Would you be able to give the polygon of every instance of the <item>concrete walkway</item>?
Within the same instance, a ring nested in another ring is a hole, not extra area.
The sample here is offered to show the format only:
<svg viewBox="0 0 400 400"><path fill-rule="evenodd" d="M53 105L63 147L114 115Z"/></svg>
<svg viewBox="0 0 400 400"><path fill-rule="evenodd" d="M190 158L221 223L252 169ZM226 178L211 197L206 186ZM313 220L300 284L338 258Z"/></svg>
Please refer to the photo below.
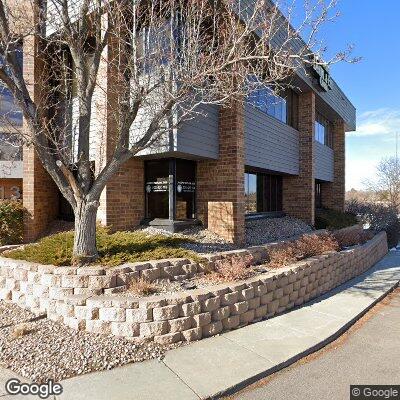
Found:
<svg viewBox="0 0 400 400"><path fill-rule="evenodd" d="M153 360L126 366L109 371L98 372L69 379L62 382L65 391L59 398L63 400L173 400L178 399L182 400L201 399L215 397L239 388L289 365L300 358L320 348L336 338L400 282L400 251L395 251L390 253L366 273L354 279L298 309L277 317L176 349L167 353L163 361Z"/></svg>
<svg viewBox="0 0 400 400"><path fill-rule="evenodd" d="M336 341L331 343L327 352L323 348L316 356L312 355L304 363L302 359L299 363L280 371L272 377L257 382L232 396L223 400L319 400L350 400L350 385L385 385L396 384L400 382L400 370L399 366L400 354L399 338L400 334L400 290L398 289L379 303L374 311L367 313L368 317Z"/></svg>

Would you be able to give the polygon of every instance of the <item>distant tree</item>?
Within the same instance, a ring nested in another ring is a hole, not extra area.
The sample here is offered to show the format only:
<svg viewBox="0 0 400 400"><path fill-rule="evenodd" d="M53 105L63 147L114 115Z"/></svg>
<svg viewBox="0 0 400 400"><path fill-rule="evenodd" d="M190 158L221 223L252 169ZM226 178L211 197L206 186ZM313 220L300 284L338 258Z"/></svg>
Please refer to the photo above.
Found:
<svg viewBox="0 0 400 400"><path fill-rule="evenodd" d="M395 157L390 157L388 158L383 158L379 163L376 169L376 179L367 181L366 184L369 190L373 191L376 195L378 200L383 201L388 203L399 211L400 205L400 160Z"/></svg>
<svg viewBox="0 0 400 400"><path fill-rule="evenodd" d="M352 189L346 192L346 201L351 201L355 200L356 201L373 203L379 201L379 199L376 194L376 193L370 190L358 190L354 188L352 188Z"/></svg>

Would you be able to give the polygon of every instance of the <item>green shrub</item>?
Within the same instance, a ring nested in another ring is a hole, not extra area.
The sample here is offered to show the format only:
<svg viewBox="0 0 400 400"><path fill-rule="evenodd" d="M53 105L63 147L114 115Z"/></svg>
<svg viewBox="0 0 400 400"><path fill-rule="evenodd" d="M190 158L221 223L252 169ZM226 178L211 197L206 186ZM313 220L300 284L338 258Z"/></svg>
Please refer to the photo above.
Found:
<svg viewBox="0 0 400 400"><path fill-rule="evenodd" d="M23 229L24 209L22 204L20 201L8 200L0 200L0 245L4 245L15 244L21 243L23 238Z"/></svg>
<svg viewBox="0 0 400 400"><path fill-rule="evenodd" d="M337 210L326 209L316 210L315 221L315 229L326 229L333 230L340 229L357 224L358 223L357 218L353 213L336 211Z"/></svg>
<svg viewBox="0 0 400 400"><path fill-rule="evenodd" d="M118 232L111 234L105 227L97 227L97 245L100 258L97 263L104 265L113 266L128 262L145 261L153 259L174 258L190 258L196 260L200 259L195 253L179 246L190 241L179 237L158 235L147 235L142 232ZM17 249L7 253L7 257L35 262L43 264L50 264L58 266L71 264L74 234L72 231L69 231L48 236L40 240L38 243L26 246L22 249Z"/></svg>

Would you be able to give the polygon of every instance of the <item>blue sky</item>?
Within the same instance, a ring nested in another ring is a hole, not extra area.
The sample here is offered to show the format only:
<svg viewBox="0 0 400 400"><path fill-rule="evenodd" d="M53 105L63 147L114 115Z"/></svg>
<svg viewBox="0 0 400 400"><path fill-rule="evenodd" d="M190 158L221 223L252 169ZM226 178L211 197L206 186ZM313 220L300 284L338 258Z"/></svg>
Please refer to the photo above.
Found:
<svg viewBox="0 0 400 400"><path fill-rule="evenodd" d="M400 0L384 0L378 3L371 0L340 0L338 8L342 15L334 23L324 28L322 34L329 51L333 52L342 49L349 43L353 43L355 47L354 55L363 57L362 61L355 65L347 64L339 64L332 66L331 71L334 78L355 106L357 110L357 132L347 133L346 140L346 188L363 188L363 181L373 178L376 165L382 157L394 155L396 146L395 136L396 130L400 133Z"/></svg>

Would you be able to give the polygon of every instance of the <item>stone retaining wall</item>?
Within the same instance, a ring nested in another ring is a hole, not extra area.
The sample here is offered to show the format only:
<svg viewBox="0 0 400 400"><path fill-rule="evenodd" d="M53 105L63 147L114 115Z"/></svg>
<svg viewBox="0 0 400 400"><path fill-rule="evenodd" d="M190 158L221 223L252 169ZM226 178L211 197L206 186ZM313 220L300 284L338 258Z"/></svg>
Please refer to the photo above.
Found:
<svg viewBox="0 0 400 400"><path fill-rule="evenodd" d="M311 258L281 269L259 275L245 281L221 284L167 296L161 295L137 299L132 296L117 293L130 279L145 275L145 271L160 271L156 274L169 274L176 277L182 270L188 275L204 267L183 259L133 264L107 269L92 267L53 267L0 257L0 299L14 302L35 312L46 312L49 318L66 324L72 328L86 330L94 333L111 334L141 339L147 338L166 343L196 340L267 318L302 304L322 294L367 270L387 253L386 233L380 233L367 243L344 251Z"/></svg>
<svg viewBox="0 0 400 400"><path fill-rule="evenodd" d="M305 234L301 234L281 241L258 246L253 246L243 249L200 255L202 259L202 264L184 258L177 258L157 260L151 260L144 262L127 263L114 267L93 266L80 268L76 267L58 267L51 265L40 265L23 261L0 257L0 268L17 267L23 264L23 269L46 274L53 273L60 276L52 280L52 287L61 288L64 294L111 294L124 291L131 281L142 278L150 282L163 278L172 281L180 281L193 277L196 273L215 270L215 261L235 257L251 257L253 266L268 261L268 253L275 247L295 240ZM31 273L29 283L37 285L46 285L49 278L45 278L43 283L41 278ZM20 247L22 245L10 245L0 247L0 253ZM336 231L341 232L351 230L363 230L359 224ZM327 232L323 229L307 233L319 235ZM69 278L60 278L64 275L78 275L81 277ZM33 311L42 311L40 305L38 309Z"/></svg>

